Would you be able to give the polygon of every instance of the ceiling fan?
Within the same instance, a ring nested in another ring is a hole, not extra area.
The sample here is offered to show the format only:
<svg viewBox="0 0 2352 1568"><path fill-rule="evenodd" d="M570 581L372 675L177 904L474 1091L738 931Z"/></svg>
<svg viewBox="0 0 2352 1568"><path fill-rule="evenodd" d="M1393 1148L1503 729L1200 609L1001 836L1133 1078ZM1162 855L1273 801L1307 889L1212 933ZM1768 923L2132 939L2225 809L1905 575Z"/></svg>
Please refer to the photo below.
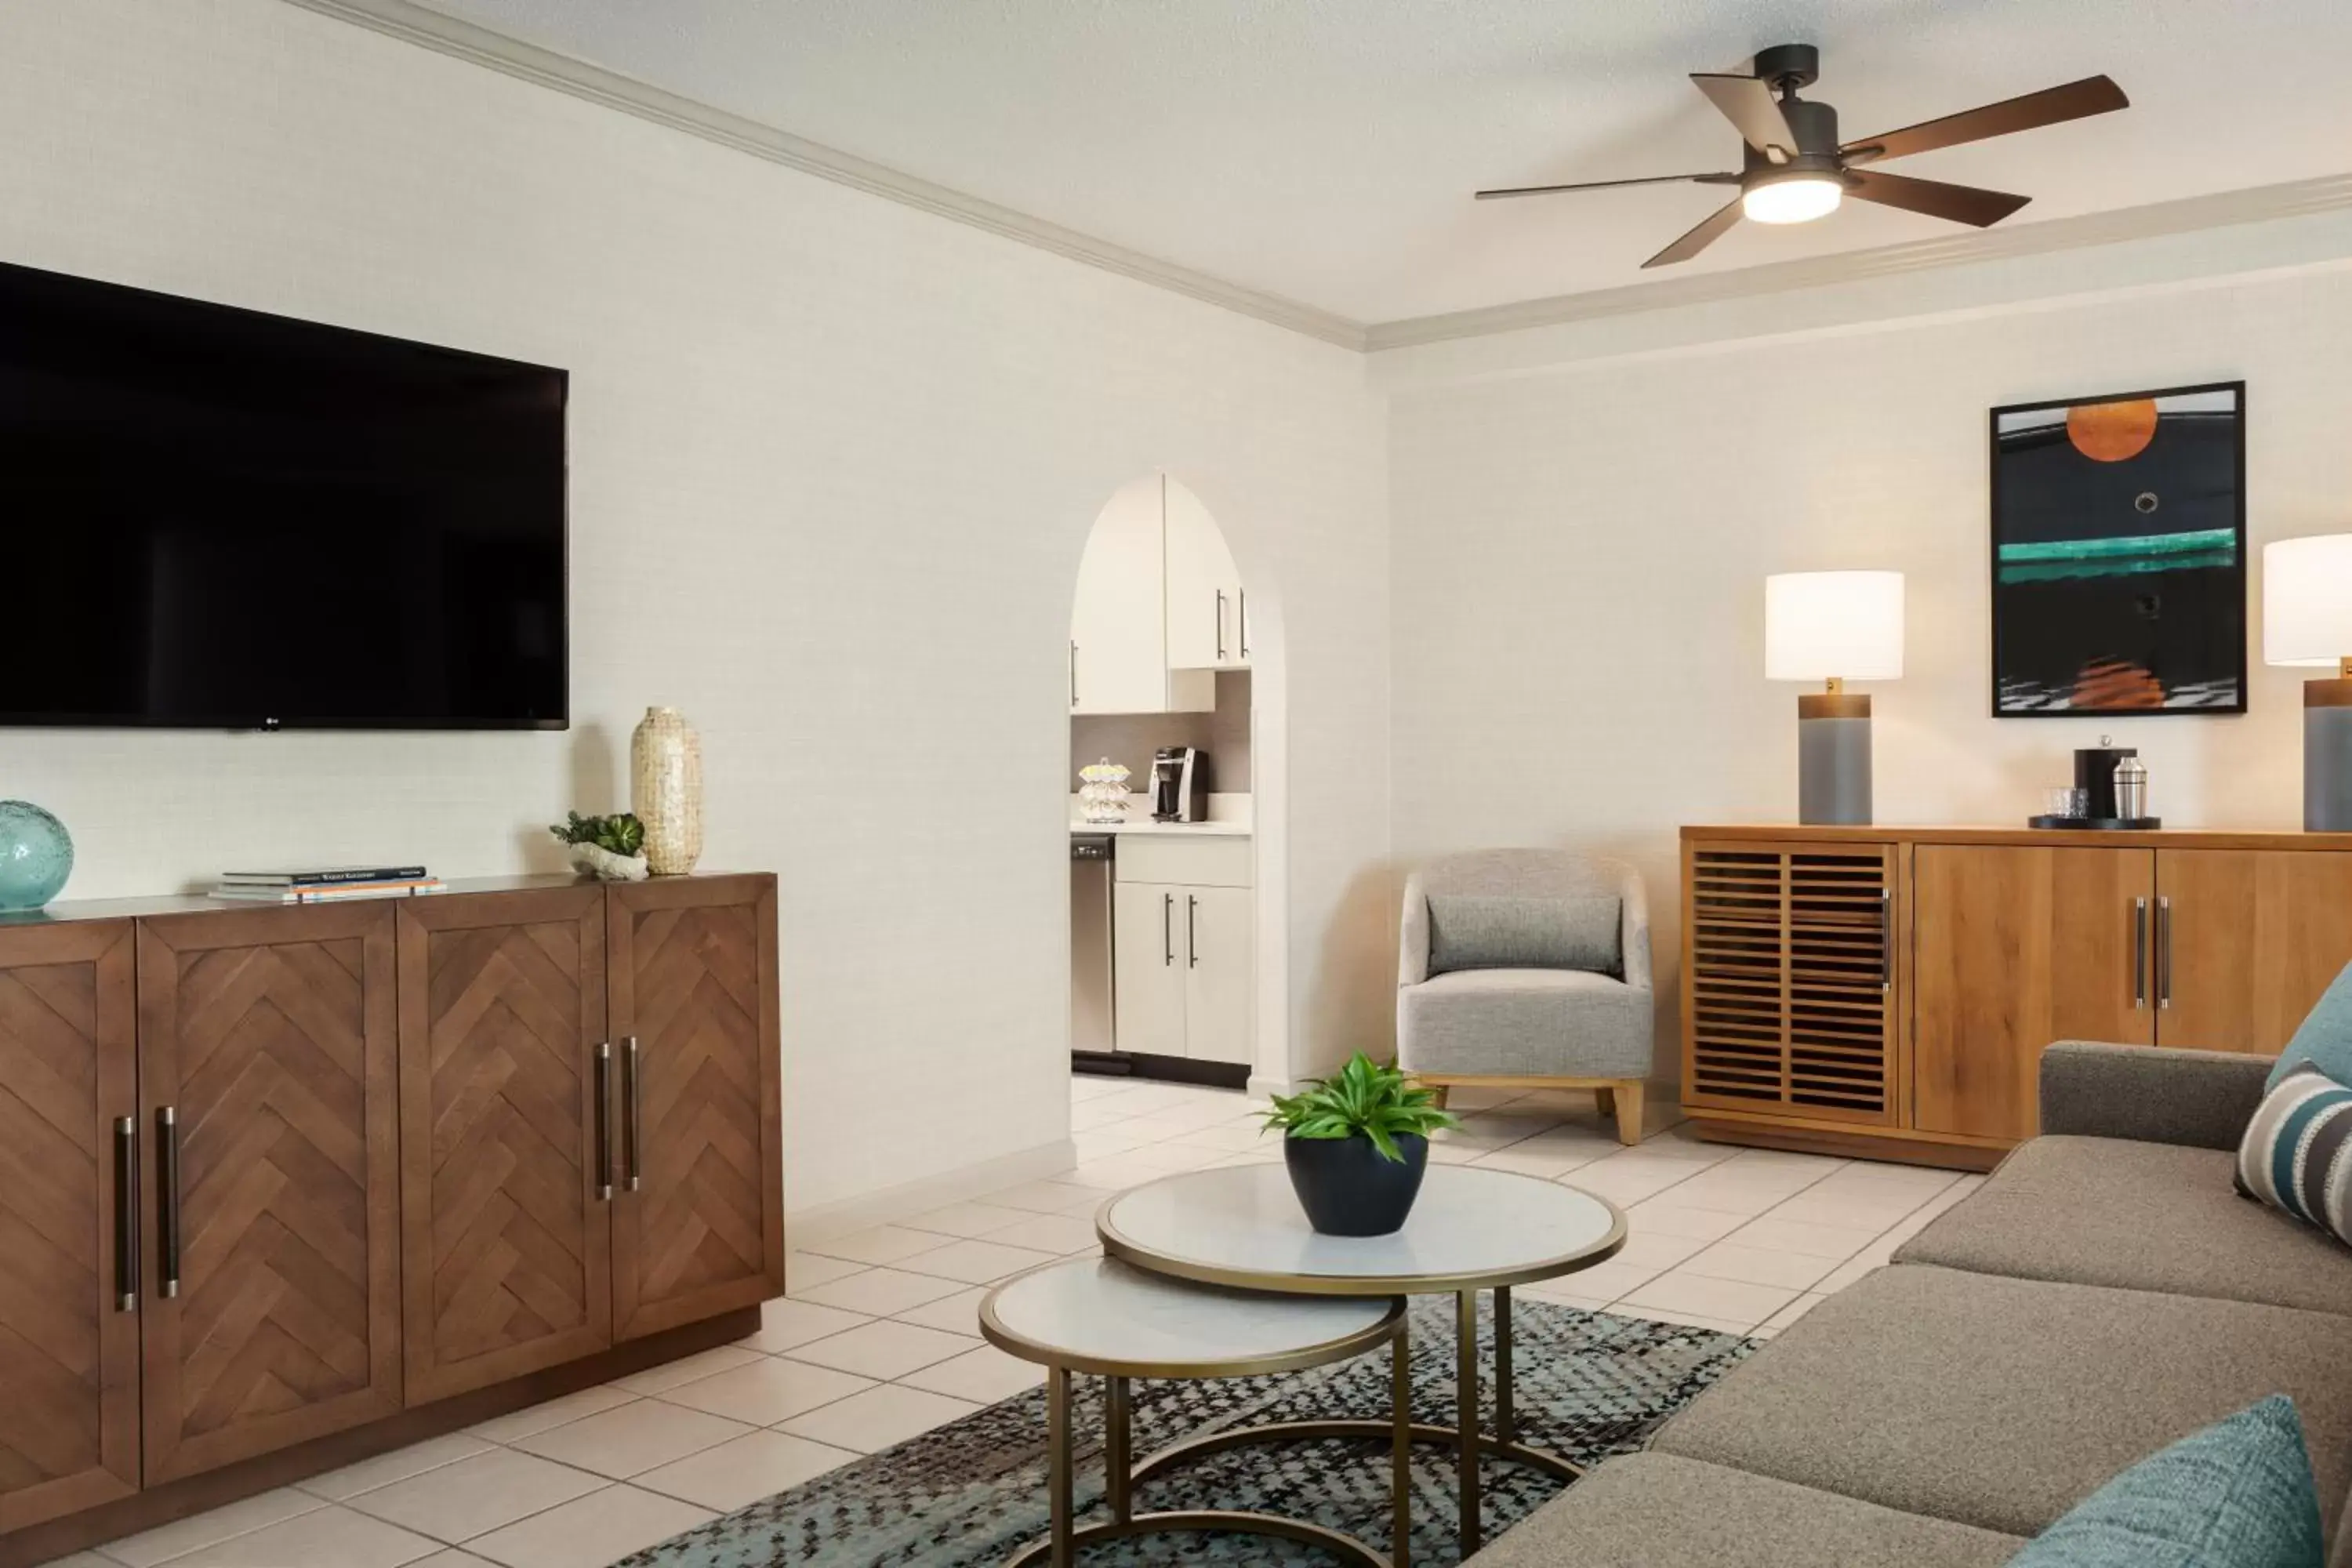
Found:
<svg viewBox="0 0 2352 1568"><path fill-rule="evenodd" d="M1811 45L1781 45L1758 53L1752 75L1694 73L1690 79L1739 132L1744 141L1742 170L1477 191L1479 200L1654 184L1687 183L1738 186L1741 194L1643 264L1647 268L1689 260L1744 217L1765 223L1792 225L1833 213L1845 195L1981 227L1997 223L2027 204L2030 197L1885 173L1862 165L2124 109L2129 100L2112 79L2100 75L1856 141L1839 142L1835 109L1798 96L1819 77L1819 52Z"/></svg>

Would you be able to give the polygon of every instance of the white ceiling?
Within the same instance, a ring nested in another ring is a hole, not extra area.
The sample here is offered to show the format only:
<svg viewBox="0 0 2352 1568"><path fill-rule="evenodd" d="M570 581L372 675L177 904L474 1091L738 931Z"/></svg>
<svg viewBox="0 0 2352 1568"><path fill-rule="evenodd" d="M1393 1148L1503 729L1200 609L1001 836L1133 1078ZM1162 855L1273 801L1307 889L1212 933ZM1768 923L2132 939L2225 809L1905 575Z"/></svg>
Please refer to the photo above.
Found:
<svg viewBox="0 0 2352 1568"><path fill-rule="evenodd" d="M1853 204L1829 220L1789 230L1743 225L1694 264L1643 274L1638 263L1720 203L1718 189L1682 185L1476 205L1474 187L1737 168L1738 137L1684 79L1688 71L1739 68L1757 47L1788 40L1821 46L1824 78L1808 95L1835 104L1848 139L2104 71L2134 99L2125 112L1903 161L1900 172L2016 191L2036 200L2005 226L2326 174L2352 169L2352 4L2340 0L427 0L433 9L1151 257L1369 323L1964 233L1917 215Z"/></svg>

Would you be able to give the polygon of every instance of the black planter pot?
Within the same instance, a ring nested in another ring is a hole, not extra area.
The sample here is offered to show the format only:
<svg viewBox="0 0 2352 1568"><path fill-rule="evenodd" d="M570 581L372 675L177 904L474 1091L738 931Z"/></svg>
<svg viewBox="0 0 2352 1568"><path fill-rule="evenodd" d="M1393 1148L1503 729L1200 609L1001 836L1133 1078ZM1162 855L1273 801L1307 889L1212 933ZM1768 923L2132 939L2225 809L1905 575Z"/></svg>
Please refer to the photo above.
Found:
<svg viewBox="0 0 2352 1568"><path fill-rule="evenodd" d="M1424 1136L1399 1133L1393 1139L1403 1163L1386 1160L1369 1138L1360 1134L1344 1139L1285 1138L1285 1160L1293 1186L1314 1230L1344 1237L1390 1235L1402 1227L1415 1200L1425 1172L1429 1149Z"/></svg>

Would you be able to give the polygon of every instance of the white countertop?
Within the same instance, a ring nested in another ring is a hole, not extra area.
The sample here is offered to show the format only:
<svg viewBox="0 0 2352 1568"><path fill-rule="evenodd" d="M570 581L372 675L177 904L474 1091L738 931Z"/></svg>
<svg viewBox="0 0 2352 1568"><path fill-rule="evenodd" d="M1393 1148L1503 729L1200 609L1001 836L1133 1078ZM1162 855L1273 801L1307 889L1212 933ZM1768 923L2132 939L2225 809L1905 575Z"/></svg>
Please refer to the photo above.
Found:
<svg viewBox="0 0 2352 1568"><path fill-rule="evenodd" d="M1070 831L1074 834L1151 835L1183 837L1249 837L1253 830L1250 795L1212 795L1208 797L1209 821L1188 823L1158 822L1151 817L1148 795L1132 794L1126 820L1113 824L1087 823L1081 816L1074 795L1070 804Z"/></svg>

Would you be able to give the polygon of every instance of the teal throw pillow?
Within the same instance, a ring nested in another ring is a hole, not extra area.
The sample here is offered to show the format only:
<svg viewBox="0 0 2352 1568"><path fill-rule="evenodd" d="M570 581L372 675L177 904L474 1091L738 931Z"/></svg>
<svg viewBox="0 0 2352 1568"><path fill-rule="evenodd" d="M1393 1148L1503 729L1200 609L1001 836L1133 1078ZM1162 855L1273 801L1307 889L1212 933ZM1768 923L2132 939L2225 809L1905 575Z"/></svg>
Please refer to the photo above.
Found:
<svg viewBox="0 0 2352 1568"><path fill-rule="evenodd" d="M2238 1156L2235 1184L2241 1193L2327 1231L2338 1239L2352 1244L2352 1090L2315 1067L2299 1063L2264 1097L2244 1132Z"/></svg>
<svg viewBox="0 0 2352 1568"><path fill-rule="evenodd" d="M2290 1399L2274 1395L2163 1449L2110 1480L2052 1525L2011 1560L2008 1568L2323 1568L2323 1534L2316 1489L2298 1416Z"/></svg>
<svg viewBox="0 0 2352 1568"><path fill-rule="evenodd" d="M2329 986L2288 1042L2267 1083L2273 1089L2299 1063L2309 1062L2340 1083L2352 1083L2352 965L2347 965Z"/></svg>

